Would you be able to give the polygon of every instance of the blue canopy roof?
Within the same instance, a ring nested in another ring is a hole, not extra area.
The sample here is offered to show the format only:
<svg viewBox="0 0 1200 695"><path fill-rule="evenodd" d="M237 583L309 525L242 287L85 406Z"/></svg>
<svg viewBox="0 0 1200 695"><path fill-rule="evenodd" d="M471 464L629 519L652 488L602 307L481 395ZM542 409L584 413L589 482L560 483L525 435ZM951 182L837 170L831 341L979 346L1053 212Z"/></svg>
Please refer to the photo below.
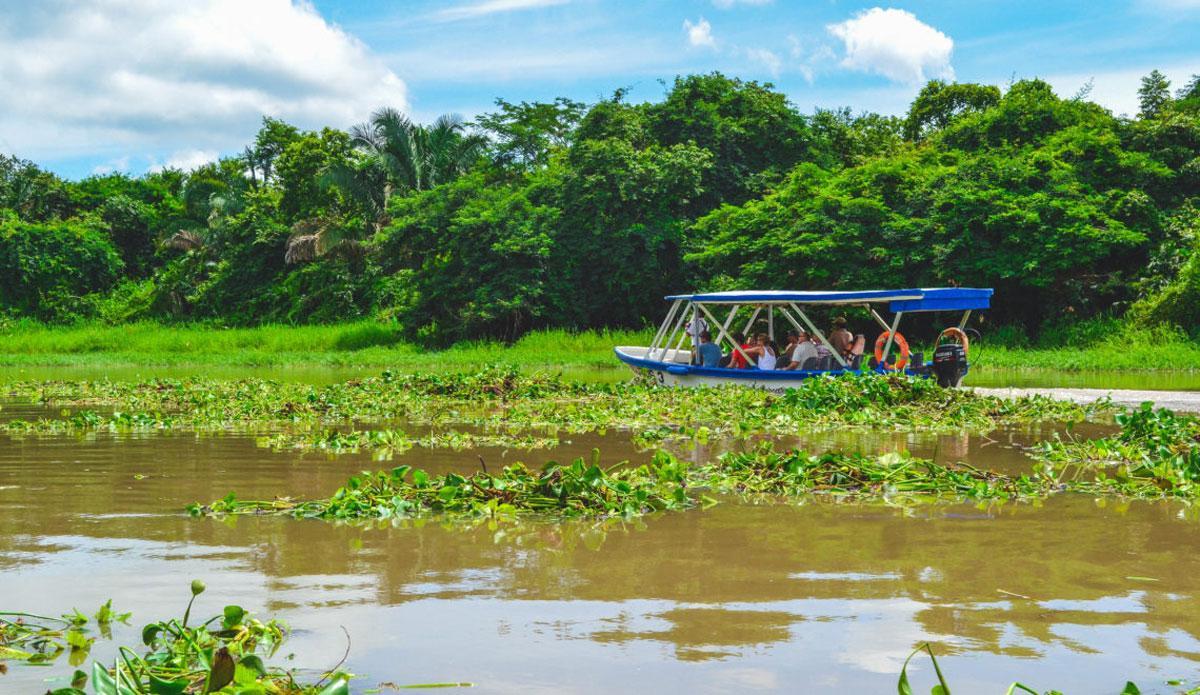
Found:
<svg viewBox="0 0 1200 695"><path fill-rule="evenodd" d="M826 291L784 291L776 290L756 291L752 290L678 295L667 296L667 300L686 300L710 304L803 304L852 305L870 303L888 303L890 312L902 312L986 309L990 307L991 288L915 288L892 290Z"/></svg>

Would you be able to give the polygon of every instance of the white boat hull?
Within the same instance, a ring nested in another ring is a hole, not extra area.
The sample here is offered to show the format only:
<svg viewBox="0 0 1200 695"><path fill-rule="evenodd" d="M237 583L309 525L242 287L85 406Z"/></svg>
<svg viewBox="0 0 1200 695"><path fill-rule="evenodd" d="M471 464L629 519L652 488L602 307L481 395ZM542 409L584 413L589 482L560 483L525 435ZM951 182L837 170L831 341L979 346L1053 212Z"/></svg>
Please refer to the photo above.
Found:
<svg viewBox="0 0 1200 695"><path fill-rule="evenodd" d="M635 374L642 375L663 386L680 387L710 387L738 385L777 391L800 387L804 381L812 378L862 374L860 370L841 369L829 370L770 370L699 367L690 364L691 352L686 350L655 350L651 353L649 348L637 346L621 346L613 349L618 358L629 366ZM907 374L914 376L929 376L907 370Z"/></svg>

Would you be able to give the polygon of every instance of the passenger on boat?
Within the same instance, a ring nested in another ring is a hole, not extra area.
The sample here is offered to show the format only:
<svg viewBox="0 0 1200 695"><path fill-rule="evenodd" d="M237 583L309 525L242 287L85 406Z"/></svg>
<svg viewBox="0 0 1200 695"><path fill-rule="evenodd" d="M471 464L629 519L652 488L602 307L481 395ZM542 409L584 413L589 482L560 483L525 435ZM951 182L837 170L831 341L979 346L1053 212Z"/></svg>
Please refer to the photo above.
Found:
<svg viewBox="0 0 1200 695"><path fill-rule="evenodd" d="M799 341L799 333L796 329L787 332L787 342L784 348L779 354L779 368L783 369L787 367L791 360L791 355Z"/></svg>
<svg viewBox="0 0 1200 695"><path fill-rule="evenodd" d="M732 335L735 344L741 347L741 351L734 349L724 358L721 366L736 369L745 369L749 366L744 355L748 355L751 346L747 342L744 333L737 332Z"/></svg>
<svg viewBox="0 0 1200 695"><path fill-rule="evenodd" d="M831 349L845 358L849 358L854 341L854 336L846 329L847 321L845 317L840 316L833 319L833 327L828 337Z"/></svg>
<svg viewBox="0 0 1200 695"><path fill-rule="evenodd" d="M711 342L711 334L706 330L699 333L699 344L697 348L697 361L700 366L709 367L718 367L722 359L722 353L720 347Z"/></svg>
<svg viewBox="0 0 1200 695"><path fill-rule="evenodd" d="M748 355L755 359L757 368L765 370L774 370L776 367L777 359L775 350L770 341L769 336L765 333L760 333L755 336L755 341L748 352Z"/></svg>
<svg viewBox="0 0 1200 695"><path fill-rule="evenodd" d="M836 364L832 350L822 341L820 337L815 335L810 338L814 343L818 359L816 368L824 370L833 368Z"/></svg>
<svg viewBox="0 0 1200 695"><path fill-rule="evenodd" d="M860 369L865 349L866 338L864 334L855 335L854 341L847 359L848 365L851 369Z"/></svg>
<svg viewBox="0 0 1200 695"><path fill-rule="evenodd" d="M813 342L809 340L808 332L800 331L797 334L797 341L789 358L789 362L784 368L788 370L796 370L808 368L805 365L809 360L817 358L817 349Z"/></svg>

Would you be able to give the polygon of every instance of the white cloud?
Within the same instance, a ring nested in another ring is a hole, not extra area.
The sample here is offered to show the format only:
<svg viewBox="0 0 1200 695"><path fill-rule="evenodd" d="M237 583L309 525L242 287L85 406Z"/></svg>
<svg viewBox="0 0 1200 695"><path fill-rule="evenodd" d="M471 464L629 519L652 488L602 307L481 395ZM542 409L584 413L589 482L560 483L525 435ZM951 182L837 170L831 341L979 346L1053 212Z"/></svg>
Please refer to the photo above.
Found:
<svg viewBox="0 0 1200 695"><path fill-rule="evenodd" d="M712 33L710 23L702 17L694 24L689 20L684 20L683 27L687 34L689 43L695 47L703 47L716 48L716 43Z"/></svg>
<svg viewBox="0 0 1200 695"><path fill-rule="evenodd" d="M165 169L178 169L184 171L190 171L206 164L216 161L219 157L219 153L214 150L185 149L174 152L167 160L165 164L152 163L148 170L153 172Z"/></svg>
<svg viewBox="0 0 1200 695"><path fill-rule="evenodd" d="M777 54L769 50L760 48L751 48L744 51L746 56L750 59L763 65L770 73L774 77L778 77L782 66L782 60Z"/></svg>
<svg viewBox="0 0 1200 695"><path fill-rule="evenodd" d="M1200 10L1200 0L1143 0L1142 4L1153 9L1170 11L1189 10Z"/></svg>
<svg viewBox="0 0 1200 695"><path fill-rule="evenodd" d="M130 156L123 156L102 164L98 164L92 168L91 173L95 175L103 175L118 172L128 172L130 168Z"/></svg>
<svg viewBox="0 0 1200 695"><path fill-rule="evenodd" d="M954 45L952 39L936 29L918 20L912 13L902 10L876 7L859 13L853 18L827 27L829 32L844 43L845 53L842 65L851 69L880 74L896 82L915 84L937 77L953 79L954 73L949 60Z"/></svg>
<svg viewBox="0 0 1200 695"><path fill-rule="evenodd" d="M407 109L406 85L359 41L326 21L304 0L207 0L182 3L171 0L110 0L99 4L55 0L9 6L0 22L0 136L22 156L38 159L135 153L144 158L189 147L208 155L239 148L254 134L264 113L308 127L323 125L345 126L365 118L372 109L385 105Z"/></svg>
<svg viewBox="0 0 1200 695"><path fill-rule="evenodd" d="M472 19L495 14L566 4L570 0L484 0L479 2L449 7L434 13L433 18L442 21L452 21Z"/></svg>
<svg viewBox="0 0 1200 695"><path fill-rule="evenodd" d="M774 0L713 0L713 5L722 9L729 9L737 5L758 6L769 4Z"/></svg>
<svg viewBox="0 0 1200 695"><path fill-rule="evenodd" d="M1075 94L1090 81L1092 88L1086 99L1106 107L1115 114L1133 116L1139 112L1138 91L1143 77L1156 68L1163 72L1171 82L1172 92L1187 83L1192 73L1196 71L1195 64L1161 65L1145 65L1141 67L1088 73L1056 74L1041 77L1051 85L1060 97L1069 98Z"/></svg>

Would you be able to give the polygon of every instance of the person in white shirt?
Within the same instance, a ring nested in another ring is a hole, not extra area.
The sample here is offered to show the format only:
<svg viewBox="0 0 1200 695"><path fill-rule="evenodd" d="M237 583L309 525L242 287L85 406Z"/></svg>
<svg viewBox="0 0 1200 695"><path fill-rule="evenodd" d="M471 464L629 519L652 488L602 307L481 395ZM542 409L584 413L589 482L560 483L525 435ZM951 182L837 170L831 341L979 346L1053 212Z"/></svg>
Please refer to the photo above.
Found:
<svg viewBox="0 0 1200 695"><path fill-rule="evenodd" d="M755 365L758 369L769 370L775 370L777 361L775 352L770 343L769 336L765 333L759 333L755 335L753 342L745 352L750 357L755 361Z"/></svg>
<svg viewBox="0 0 1200 695"><path fill-rule="evenodd" d="M799 331L796 344L792 351L789 362L785 369L790 370L794 370L803 369L804 364L809 358L818 357L818 350L805 331Z"/></svg>

